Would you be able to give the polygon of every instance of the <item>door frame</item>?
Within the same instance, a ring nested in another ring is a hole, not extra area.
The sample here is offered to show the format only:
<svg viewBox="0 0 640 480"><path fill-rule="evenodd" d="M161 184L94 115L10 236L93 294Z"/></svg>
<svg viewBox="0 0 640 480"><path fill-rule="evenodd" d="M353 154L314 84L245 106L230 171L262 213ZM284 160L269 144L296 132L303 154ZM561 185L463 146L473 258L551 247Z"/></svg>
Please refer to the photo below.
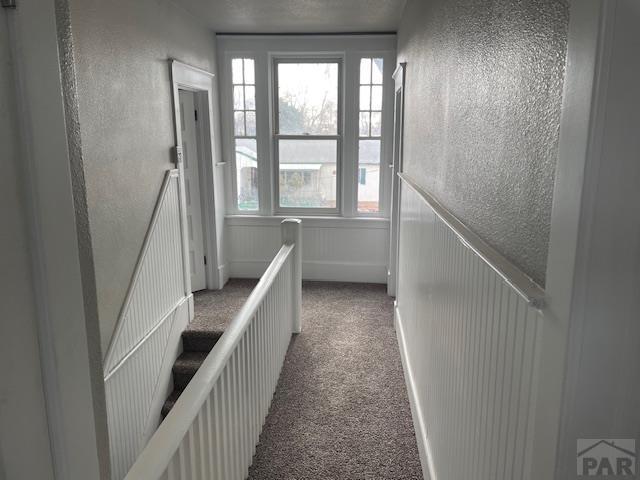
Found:
<svg viewBox="0 0 640 480"><path fill-rule="evenodd" d="M185 168L185 186L189 175L196 174L197 182L197 198L194 197L195 202L190 203L192 209L199 204L198 215L193 211L186 210L187 219L191 213L191 233L194 237L193 239L187 238L188 252L197 241L198 229L194 223L199 221L199 233L202 244L200 255L193 256L196 262L203 260L201 268L204 275L201 282L197 279L198 285L194 285L194 272L198 272L200 265L196 265L191 268L191 287L192 291L207 289L207 277L206 273L207 261L207 255L205 249L205 196L202 191L204 187L202 178L204 168L200 152L205 148L205 144L200 126L201 122L197 117L202 110L200 105L198 93L190 89L179 88L179 96L191 97L192 107L195 111L195 120L193 124L195 145L195 165L191 165L189 170ZM187 125L187 129L182 129L186 126L181 124L181 134L188 132L190 121L187 115L194 115L193 112L182 111L184 98L180 98L180 117ZM194 192L193 178L191 178L189 190L185 188L185 196L188 194L193 196ZM180 143L183 147L183 160L187 153L184 149L184 143ZM194 155L190 149L189 154Z"/></svg>
<svg viewBox="0 0 640 480"><path fill-rule="evenodd" d="M173 98L175 149L175 163L179 171L181 190L181 222L183 230L183 253L185 273L185 294L191 295L191 282L190 278L186 220L186 198L184 192L184 169L182 153L182 131L179 104L179 89L194 92L196 107L200 115L197 126L199 139L199 153L198 164L202 205L204 245L204 253L207 259L205 266L206 280L206 288L210 290L221 289L224 284L224 276L219 261L218 248L219 242L216 217L216 200L214 196L215 169L217 164L214 157L215 147L214 123L213 114L214 74L178 61L174 59L169 59L170 66ZM193 318L193 305L190 303L190 317Z"/></svg>
<svg viewBox="0 0 640 480"><path fill-rule="evenodd" d="M399 220L400 208L400 184L398 174L402 172L403 160L404 109L404 93L406 70L406 62L400 62L392 76L395 82L394 89L394 113L392 162L389 164L392 174L391 188L389 262L387 276L387 293L391 296L396 296L397 292L397 285L398 273L397 269L399 250L399 234L400 224ZM400 109L398 115L398 100ZM399 101L398 94L400 95Z"/></svg>

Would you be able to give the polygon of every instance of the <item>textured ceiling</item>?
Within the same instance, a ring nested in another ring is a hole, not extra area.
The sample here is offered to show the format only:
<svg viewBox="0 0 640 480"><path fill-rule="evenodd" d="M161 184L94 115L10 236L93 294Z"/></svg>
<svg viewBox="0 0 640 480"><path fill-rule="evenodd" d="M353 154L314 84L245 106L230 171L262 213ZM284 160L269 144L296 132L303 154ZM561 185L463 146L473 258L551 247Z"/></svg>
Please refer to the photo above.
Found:
<svg viewBox="0 0 640 480"><path fill-rule="evenodd" d="M174 0L194 15L202 19L217 33L325 33L348 32L385 32L397 30L402 12L405 4L405 0Z"/></svg>

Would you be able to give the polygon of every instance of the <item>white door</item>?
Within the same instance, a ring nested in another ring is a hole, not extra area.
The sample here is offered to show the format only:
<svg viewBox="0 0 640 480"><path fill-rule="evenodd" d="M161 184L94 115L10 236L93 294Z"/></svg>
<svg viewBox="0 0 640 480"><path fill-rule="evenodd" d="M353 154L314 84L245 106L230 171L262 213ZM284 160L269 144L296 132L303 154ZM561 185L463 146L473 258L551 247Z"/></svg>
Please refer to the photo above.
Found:
<svg viewBox="0 0 640 480"><path fill-rule="evenodd" d="M200 190L199 160L197 126L197 113L195 105L195 96L193 92L180 90L179 94L180 104L180 120L182 132L182 141L185 189L187 213L187 224L189 240L189 255L191 278L191 291L198 291L206 288L205 262L203 229L202 202Z"/></svg>

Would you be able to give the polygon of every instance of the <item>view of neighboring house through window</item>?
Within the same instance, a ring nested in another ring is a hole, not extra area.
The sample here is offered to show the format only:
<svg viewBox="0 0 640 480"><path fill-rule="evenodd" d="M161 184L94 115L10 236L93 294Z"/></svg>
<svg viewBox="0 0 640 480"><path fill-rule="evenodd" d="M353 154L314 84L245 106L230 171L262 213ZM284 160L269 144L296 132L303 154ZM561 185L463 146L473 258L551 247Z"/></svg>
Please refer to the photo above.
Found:
<svg viewBox="0 0 640 480"><path fill-rule="evenodd" d="M255 72L254 60L250 58L233 58L232 63L234 133L235 161L236 190L238 210L255 211L259 209L258 190L258 166L256 132Z"/></svg>
<svg viewBox="0 0 640 480"><path fill-rule="evenodd" d="M383 79L383 58L362 58L360 62L359 129L358 152L358 169L359 175L357 199L357 209L359 213L377 213L380 209L380 168L382 121Z"/></svg>
<svg viewBox="0 0 640 480"><path fill-rule="evenodd" d="M275 128L276 158L278 173L278 199L280 208L304 208L337 210L338 168L338 153L340 134L339 113L339 89L340 63L336 60L314 59L277 59L275 64L276 72L277 111Z"/></svg>

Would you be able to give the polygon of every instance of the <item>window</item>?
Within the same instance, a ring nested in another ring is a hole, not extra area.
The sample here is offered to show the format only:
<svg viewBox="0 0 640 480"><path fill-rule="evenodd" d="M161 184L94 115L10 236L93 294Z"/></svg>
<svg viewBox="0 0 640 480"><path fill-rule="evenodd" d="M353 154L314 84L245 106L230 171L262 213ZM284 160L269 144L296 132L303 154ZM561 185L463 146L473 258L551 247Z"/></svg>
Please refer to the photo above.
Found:
<svg viewBox="0 0 640 480"><path fill-rule="evenodd" d="M258 190L258 164L256 130L255 72L254 60L250 58L233 58L232 63L233 105L233 119L235 162L235 178L238 210L255 211L259 209Z"/></svg>
<svg viewBox="0 0 640 480"><path fill-rule="evenodd" d="M339 92L340 62L336 60L320 59L277 59L274 64L275 74L276 109L274 131L278 177L278 207L298 209L304 208L337 212L338 184L338 163L340 139L340 113Z"/></svg>
<svg viewBox="0 0 640 480"><path fill-rule="evenodd" d="M225 192L229 214L266 215L372 217L387 217L391 175L388 167L393 143L393 110L393 85L390 68L395 61L396 40L392 35L352 36L223 36L218 45L222 59L220 94L225 113L222 119L222 147L228 164L223 173L230 183Z"/></svg>
<svg viewBox="0 0 640 480"><path fill-rule="evenodd" d="M380 211L380 166L382 127L383 81L383 58L362 58L360 62L359 115L358 164L359 177L357 197L357 212L362 213L376 213Z"/></svg>

